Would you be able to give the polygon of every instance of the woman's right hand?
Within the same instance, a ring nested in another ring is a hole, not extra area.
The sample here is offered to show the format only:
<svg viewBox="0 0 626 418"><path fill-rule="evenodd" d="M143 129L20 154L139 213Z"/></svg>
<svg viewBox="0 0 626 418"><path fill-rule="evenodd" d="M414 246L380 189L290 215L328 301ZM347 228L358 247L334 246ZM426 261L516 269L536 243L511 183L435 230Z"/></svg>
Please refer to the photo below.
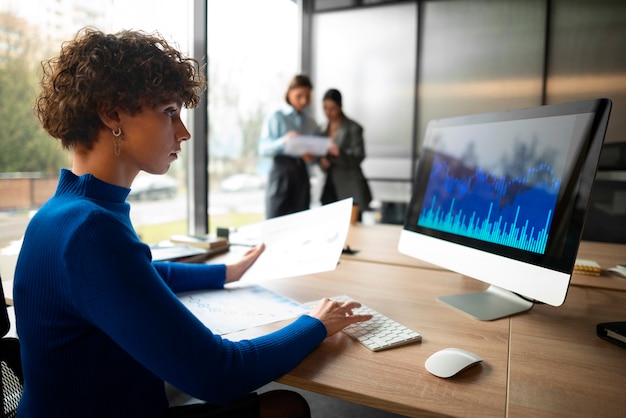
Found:
<svg viewBox="0 0 626 418"><path fill-rule="evenodd" d="M354 323L366 321L372 318L372 315L353 314L353 310L361 306L361 304L355 301L338 302L325 297L312 309L309 315L320 320L325 326L327 330L327 337L335 334L347 326Z"/></svg>
<svg viewBox="0 0 626 418"><path fill-rule="evenodd" d="M299 136L299 133L296 131L288 131L283 137L283 142L286 144L289 140L290 138L294 137Z"/></svg>

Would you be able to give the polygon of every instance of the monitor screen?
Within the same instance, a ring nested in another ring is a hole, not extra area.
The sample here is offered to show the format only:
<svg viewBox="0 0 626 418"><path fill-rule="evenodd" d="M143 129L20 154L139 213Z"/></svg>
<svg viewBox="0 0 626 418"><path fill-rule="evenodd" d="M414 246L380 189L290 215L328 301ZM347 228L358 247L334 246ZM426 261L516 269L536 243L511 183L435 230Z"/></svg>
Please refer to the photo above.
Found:
<svg viewBox="0 0 626 418"><path fill-rule="evenodd" d="M519 301L522 310L528 310L536 300L556 306L565 300L582 232L590 195L611 107L608 98L450 118L431 121L427 126L411 198L398 248L400 252L441 266L493 285L485 292L471 296L457 295L441 299L466 312L470 310L496 310L496 317L508 316L520 309L506 306L512 301ZM481 319L495 319L492 314L467 312Z"/></svg>

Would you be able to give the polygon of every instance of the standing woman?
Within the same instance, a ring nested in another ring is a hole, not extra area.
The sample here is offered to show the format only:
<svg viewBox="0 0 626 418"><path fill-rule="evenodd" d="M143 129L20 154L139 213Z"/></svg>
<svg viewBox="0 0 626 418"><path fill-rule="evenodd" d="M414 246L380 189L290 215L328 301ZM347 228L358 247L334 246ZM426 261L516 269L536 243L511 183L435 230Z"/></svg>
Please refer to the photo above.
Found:
<svg viewBox="0 0 626 418"><path fill-rule="evenodd" d="M308 165L315 157L310 154L305 154L299 157L284 154L285 145L292 137L300 135L311 135L317 133L318 126L314 119L308 116L305 111L311 100L311 93L313 86L308 76L300 74L295 76L290 82L285 96L286 106L272 113L264 123L259 144L259 152L261 156L273 158L268 181L266 193L266 215L268 219L309 209L311 197Z"/></svg>
<svg viewBox="0 0 626 418"><path fill-rule="evenodd" d="M45 130L73 152L72 168L62 170L56 192L37 212L26 229L15 272L14 296L17 330L20 339L24 386L17 416L24 418L53 417L149 418L176 417L310 417L309 405L299 394L289 391L272 391L257 395L253 391L288 372L323 340L353 322L370 318L352 313L358 302L342 303L325 299L307 315L303 315L277 332L236 343L213 333L182 304L175 293L194 290L222 288L225 284L237 281L263 251L263 245L253 248L234 264L193 264L153 262L149 246L140 241L131 223L127 198L133 180L140 170L155 174L164 174L190 136L181 118L181 107L197 107L205 82L194 59L187 58L160 37L130 30L109 35L87 28L63 46L59 56L44 63L41 91L34 108ZM207 403L169 408L164 381Z"/></svg>
<svg viewBox="0 0 626 418"><path fill-rule="evenodd" d="M359 214L363 211L367 210L372 199L371 192L367 181L362 172L360 165L366 156L363 135L363 128L356 122L346 117L342 109L342 95L337 89L329 89L323 97L323 110L328 120L327 125L322 128L322 132L332 139L328 155L320 159L320 166L326 173L326 179L321 198L322 205L347 198L353 197L354 205L358 206Z"/></svg>

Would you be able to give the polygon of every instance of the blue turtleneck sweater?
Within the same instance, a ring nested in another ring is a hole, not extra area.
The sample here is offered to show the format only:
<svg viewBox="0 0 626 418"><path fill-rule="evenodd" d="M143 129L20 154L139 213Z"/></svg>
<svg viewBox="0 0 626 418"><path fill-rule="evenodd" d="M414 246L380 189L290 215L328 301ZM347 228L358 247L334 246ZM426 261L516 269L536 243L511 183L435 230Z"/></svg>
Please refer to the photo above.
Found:
<svg viewBox="0 0 626 418"><path fill-rule="evenodd" d="M149 247L139 240L131 224L128 204L125 200L130 190L98 180L91 175L77 176L67 170L62 170L56 193L37 213L28 225L16 270L14 284L14 300L25 381L24 390L18 413L21 418L40 417L161 417L168 408L164 387L164 380L196 398L215 403L228 403L283 375L299 362L326 337L326 329L319 320L305 315L281 330L255 339L233 342L212 333L180 303L175 293L206 288L222 288L225 280L225 265L213 265L152 262Z"/></svg>

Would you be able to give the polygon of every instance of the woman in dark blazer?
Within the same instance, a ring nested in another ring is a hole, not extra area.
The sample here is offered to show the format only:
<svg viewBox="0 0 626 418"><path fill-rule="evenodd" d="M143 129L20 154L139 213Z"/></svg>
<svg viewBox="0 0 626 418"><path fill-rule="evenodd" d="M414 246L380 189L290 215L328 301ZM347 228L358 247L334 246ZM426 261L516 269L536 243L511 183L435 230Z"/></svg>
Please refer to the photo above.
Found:
<svg viewBox="0 0 626 418"><path fill-rule="evenodd" d="M343 113L341 93L335 89L329 89L323 97L323 108L328 121L326 125L322 127L322 133L331 138L332 142L327 156L320 159L320 165L326 174L326 180L320 201L325 204L350 197L354 198L354 204L358 206L359 214L363 211L368 209L372 197L368 183L362 172L360 164L366 157L363 136L363 128L356 122L350 119Z"/></svg>

